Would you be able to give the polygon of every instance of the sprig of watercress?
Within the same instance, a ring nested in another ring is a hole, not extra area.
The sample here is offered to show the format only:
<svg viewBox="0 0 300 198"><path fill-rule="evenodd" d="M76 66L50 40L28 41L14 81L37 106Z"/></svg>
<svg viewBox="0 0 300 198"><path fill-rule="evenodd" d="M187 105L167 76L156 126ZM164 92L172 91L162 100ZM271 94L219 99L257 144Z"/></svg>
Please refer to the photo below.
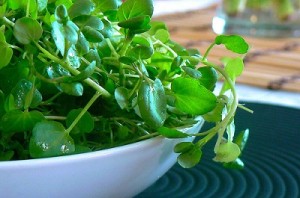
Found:
<svg viewBox="0 0 300 198"><path fill-rule="evenodd" d="M105 0L101 1L85 0L72 1L68 0L53 1L41 0L17 1L7 0L0 3L0 49L2 57L0 63L0 160L6 160L51 157L85 152L113 147L160 135L170 138L180 138L190 136L199 136L198 142L181 142L173 150L179 154L178 161L183 167L192 167L200 161L203 146L215 136L219 137L214 150L217 156L213 159L230 167L229 163L240 162L238 158L247 133L234 140L234 118L236 110L239 105L234 81L241 73L243 69L242 55L238 55L237 58L225 58L223 67L209 61L209 53L215 45L223 45L229 50L237 54L245 54L248 50L248 45L242 37L234 35L230 36L219 35L203 56L195 49L187 49L172 40L165 23L151 20L153 12L153 0L128 0L122 3L118 0ZM216 124L210 130L188 134L179 131L178 127L189 126L195 124L197 116L201 116L207 121ZM224 84L219 94L213 90L219 77L223 78Z"/></svg>

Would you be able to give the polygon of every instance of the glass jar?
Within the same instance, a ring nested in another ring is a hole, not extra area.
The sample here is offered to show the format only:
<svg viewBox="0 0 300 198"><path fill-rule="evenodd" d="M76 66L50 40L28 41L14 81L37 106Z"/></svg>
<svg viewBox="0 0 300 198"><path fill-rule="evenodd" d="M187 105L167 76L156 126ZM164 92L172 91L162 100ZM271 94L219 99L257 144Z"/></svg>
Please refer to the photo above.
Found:
<svg viewBox="0 0 300 198"><path fill-rule="evenodd" d="M215 33L220 34L232 34L249 35L263 37L300 37L300 0L223 0L220 4L216 11L216 15L213 19L212 27Z"/></svg>

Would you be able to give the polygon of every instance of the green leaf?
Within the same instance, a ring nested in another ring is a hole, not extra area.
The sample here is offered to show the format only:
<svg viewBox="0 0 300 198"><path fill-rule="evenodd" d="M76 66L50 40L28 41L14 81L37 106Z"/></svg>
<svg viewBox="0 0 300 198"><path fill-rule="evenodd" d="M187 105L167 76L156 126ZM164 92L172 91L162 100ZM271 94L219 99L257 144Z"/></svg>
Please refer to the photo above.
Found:
<svg viewBox="0 0 300 198"><path fill-rule="evenodd" d="M70 137L61 123L53 121L44 121L37 123L33 129L32 134L32 136L30 140L29 147L30 156L34 158L49 157L64 155L73 153L75 151L75 147L73 139Z"/></svg>
<svg viewBox="0 0 300 198"><path fill-rule="evenodd" d="M0 41L0 52L1 56L0 63L0 69L6 66L10 63L13 53L13 51L6 42Z"/></svg>
<svg viewBox="0 0 300 198"><path fill-rule="evenodd" d="M101 33L101 32L89 26L85 26L82 30L82 32L87 40L88 41L93 43L97 43L102 41L104 38L104 37Z"/></svg>
<svg viewBox="0 0 300 198"><path fill-rule="evenodd" d="M87 133L91 132L94 128L94 120L90 113L89 112L85 112L84 114L75 126L72 131L72 133ZM82 111L81 107L80 109L74 109L69 112L66 119L66 126L69 127L70 127L73 122L81 112Z"/></svg>
<svg viewBox="0 0 300 198"><path fill-rule="evenodd" d="M69 9L68 11L69 15L70 18L72 19L78 16L83 15L90 15L90 14L95 8L95 7L94 3L90 0L76 0L73 4Z"/></svg>
<svg viewBox="0 0 300 198"><path fill-rule="evenodd" d="M237 77L241 75L244 68L244 64L242 59L238 57L236 58L230 58L222 59L222 62L223 60L225 66L225 70L232 81L234 84L235 82ZM230 89L230 87L228 83L226 81L222 89L222 93L225 93L225 91Z"/></svg>
<svg viewBox="0 0 300 198"><path fill-rule="evenodd" d="M157 129L157 131L159 134L164 136L168 138L184 138L190 136L187 134L182 132L175 129L170 128L166 127L161 127Z"/></svg>
<svg viewBox="0 0 300 198"><path fill-rule="evenodd" d="M88 26L96 30L102 30L104 27L104 25L100 18L96 17L97 16L86 15L82 15L77 17L72 20L75 24L81 28L82 28L86 26Z"/></svg>
<svg viewBox="0 0 300 198"><path fill-rule="evenodd" d="M218 102L215 108L211 111L203 115L203 119L204 117L205 121L210 122L217 122L221 121L222 117L222 113L225 106L225 104L221 102Z"/></svg>
<svg viewBox="0 0 300 198"><path fill-rule="evenodd" d="M16 39L21 43L25 45L28 44L33 41L37 41L41 38L43 31L43 30L39 22L31 18L27 17L25 17L18 19L15 23L13 33Z"/></svg>
<svg viewBox="0 0 300 198"><path fill-rule="evenodd" d="M168 31L168 29L165 23L161 21L152 21L150 22L151 28L148 32L150 35L155 35L157 31L161 30L165 30Z"/></svg>
<svg viewBox="0 0 300 198"><path fill-rule="evenodd" d="M177 144L176 144L174 148L174 152L177 153L182 153L187 152L195 147L195 145L191 142L181 142Z"/></svg>
<svg viewBox="0 0 300 198"><path fill-rule="evenodd" d="M104 28L100 30L100 33L106 38L112 38L114 33L114 29L112 25L109 21L104 18L103 17L102 21L104 25Z"/></svg>
<svg viewBox="0 0 300 198"><path fill-rule="evenodd" d="M66 23L68 20L68 14L67 9L64 5L60 5L56 7L55 12L55 17L58 22L62 24L66 24Z"/></svg>
<svg viewBox="0 0 300 198"><path fill-rule="evenodd" d="M241 151L239 147L236 143L230 142L225 142L227 143L222 143L217 147L215 152L216 154L216 156L214 158L215 161L220 162L224 162L226 163L231 162L237 159L241 153Z"/></svg>
<svg viewBox="0 0 300 198"><path fill-rule="evenodd" d="M237 144L242 152L243 148L244 149L249 137L249 129L245 129L247 130L242 131L236 136L235 137L233 142Z"/></svg>
<svg viewBox="0 0 300 198"><path fill-rule="evenodd" d="M224 44L227 49L234 52L239 54L243 54L247 53L249 49L249 45L247 43L241 36L235 35L220 35L215 38L215 43L218 45Z"/></svg>
<svg viewBox="0 0 300 198"><path fill-rule="evenodd" d="M171 88L175 95L176 100L175 101L175 105L180 111L193 115L202 115L214 109L216 105L216 100L217 100L215 95L200 84L198 80L190 78L186 78L180 77L181 78L176 78L172 83Z"/></svg>
<svg viewBox="0 0 300 198"><path fill-rule="evenodd" d="M170 34L168 30L162 29L160 29L156 31L155 35L156 39L160 40L162 43L167 43L170 39Z"/></svg>
<svg viewBox="0 0 300 198"><path fill-rule="evenodd" d="M2 129L4 133L9 133L7 134L13 133L29 131L31 131L36 123L41 121L45 119L43 115L43 114L38 111L29 111L31 112L25 111L25 112L18 110L13 110L15 111L10 111L5 114L2 118L0 124L1 122L1 129Z"/></svg>
<svg viewBox="0 0 300 198"><path fill-rule="evenodd" d="M77 31L79 30L77 26L71 21L67 21L66 24L62 24L56 21L54 21L51 26L52 26L52 36L57 48L61 52L61 56L65 54L65 45L66 41L70 42L72 44L76 44L78 40L78 35Z"/></svg>
<svg viewBox="0 0 300 198"><path fill-rule="evenodd" d="M63 25L56 21L55 20L52 24L52 36L58 50L60 51L61 55L64 55L65 51L65 31L63 29Z"/></svg>
<svg viewBox="0 0 300 198"><path fill-rule="evenodd" d="M96 5L97 10L99 10L104 13L111 10L116 10L118 8L119 4L119 0L103 0L99 1L94 1L94 2Z"/></svg>
<svg viewBox="0 0 300 198"><path fill-rule="evenodd" d="M115 91L114 95L117 102L121 109L126 109L128 108L130 104L129 97L129 90L124 87L119 87L115 89Z"/></svg>
<svg viewBox="0 0 300 198"><path fill-rule="evenodd" d="M154 9L153 4L153 0L126 0L126 1L122 3L122 4L119 8L117 14L119 21L124 21L136 17L148 15L148 16L152 17L153 11Z"/></svg>
<svg viewBox="0 0 300 198"><path fill-rule="evenodd" d="M240 76L242 73L244 69L244 66L243 59L239 57L237 57L235 58L229 59L226 64L225 66L225 70L231 78L234 82L236 78L236 77Z"/></svg>
<svg viewBox="0 0 300 198"><path fill-rule="evenodd" d="M76 96L81 96L83 95L83 91L84 89L82 84L78 82L74 82L72 83L61 83L59 84L59 88L65 93L69 95Z"/></svg>
<svg viewBox="0 0 300 198"><path fill-rule="evenodd" d="M130 57L134 58L138 60L141 60L151 58L151 57L153 54L153 49L151 47L141 46L135 46L135 47L131 49L128 53L128 57Z"/></svg>
<svg viewBox="0 0 300 198"><path fill-rule="evenodd" d="M80 32L78 36L78 41L75 45L76 50L79 55L84 55L88 53L90 49L89 44L89 43L81 32Z"/></svg>
<svg viewBox="0 0 300 198"><path fill-rule="evenodd" d="M214 90L216 83L218 79L218 75L216 71L213 67L205 66L206 67L202 67L198 68L198 70L201 74L201 79L200 77L199 82L209 90Z"/></svg>
<svg viewBox="0 0 300 198"><path fill-rule="evenodd" d="M143 81L140 88L138 92L138 105L140 113L142 117L148 125L154 128L157 128L162 126L163 125L166 118L166 109L167 111L166 98L164 88L160 80L156 79L153 84L149 84L148 82Z"/></svg>
<svg viewBox="0 0 300 198"><path fill-rule="evenodd" d="M124 126L119 126L121 127L118 127L117 133L117 137L122 140L126 140L127 136L128 137L130 130L128 127Z"/></svg>
<svg viewBox="0 0 300 198"><path fill-rule="evenodd" d="M177 160L180 166L182 166L184 168L191 168L198 164L200 161L202 156L202 152L198 147L194 147L194 148L182 153L178 156Z"/></svg>
<svg viewBox="0 0 300 198"><path fill-rule="evenodd" d="M125 28L132 29L130 30L135 30L144 29L142 28L148 29L148 25L151 19L149 19L151 18L147 15L143 16L140 16L128 19L129 20L122 21L118 23L119 26ZM150 26L149 27L150 29Z"/></svg>
<svg viewBox="0 0 300 198"><path fill-rule="evenodd" d="M25 104L30 104L31 107L35 107L39 105L42 101L42 96L40 92L35 88L33 88L33 84L29 81L24 79L21 79L12 90L11 93L14 99L14 105L16 109L23 109L25 106ZM32 101L27 101L27 100L31 100ZM33 91L32 93L32 89L34 89Z"/></svg>
<svg viewBox="0 0 300 198"><path fill-rule="evenodd" d="M182 68L187 74L188 75L193 78L196 79L200 79L202 76L201 72L200 72L197 70L193 68L185 66L182 67Z"/></svg>

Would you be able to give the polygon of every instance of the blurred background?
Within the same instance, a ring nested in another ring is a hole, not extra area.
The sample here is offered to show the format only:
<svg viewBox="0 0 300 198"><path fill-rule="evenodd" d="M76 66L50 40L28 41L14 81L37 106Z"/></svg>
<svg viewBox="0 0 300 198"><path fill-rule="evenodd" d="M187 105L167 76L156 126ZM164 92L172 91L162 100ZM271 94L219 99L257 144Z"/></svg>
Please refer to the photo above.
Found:
<svg viewBox="0 0 300 198"><path fill-rule="evenodd" d="M164 21L167 25L171 33L171 38L189 48L195 48L203 52L218 34L238 34L243 35L247 42L251 45L251 49L245 58L245 70L242 76L238 78L238 91L241 99L249 101L267 102L268 103L300 108L300 40L299 35L300 25L298 25L300 20L298 7L300 0L205 0L154 0L155 8L154 19ZM218 61L221 65L220 58L223 56L230 56L230 54L224 54L224 50L220 48L213 50L210 57L212 61Z"/></svg>

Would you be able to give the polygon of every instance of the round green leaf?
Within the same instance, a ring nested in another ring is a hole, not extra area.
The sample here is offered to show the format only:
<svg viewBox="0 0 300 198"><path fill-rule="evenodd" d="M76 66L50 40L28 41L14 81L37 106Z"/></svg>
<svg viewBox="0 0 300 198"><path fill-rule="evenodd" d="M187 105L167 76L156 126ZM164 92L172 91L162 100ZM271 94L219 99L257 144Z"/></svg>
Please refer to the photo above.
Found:
<svg viewBox="0 0 300 198"><path fill-rule="evenodd" d="M168 42L170 39L170 32L169 34L168 30L162 29L160 29L156 31L155 36L157 39L164 43Z"/></svg>
<svg viewBox="0 0 300 198"><path fill-rule="evenodd" d="M33 41L37 41L41 38L43 31L43 30L39 22L31 18L27 17L25 17L18 19L15 23L13 33L16 39L21 43L26 45Z"/></svg>
<svg viewBox="0 0 300 198"><path fill-rule="evenodd" d="M73 139L69 135L61 123L53 121L44 121L37 123L33 129L32 133L32 137L30 139L29 148L30 156L34 158L50 157L64 155L73 153L75 151L75 147Z"/></svg>
<svg viewBox="0 0 300 198"><path fill-rule="evenodd" d="M232 142L227 142L225 143L221 143L216 149L216 156L214 158L215 161L220 162L224 162L226 163L231 162L237 159L241 153L241 151L238 145Z"/></svg>
<svg viewBox="0 0 300 198"><path fill-rule="evenodd" d="M215 42L217 45L224 44L227 49L236 53L243 54L247 53L249 49L249 45L248 44L241 36L237 35L220 35L215 38Z"/></svg>
<svg viewBox="0 0 300 198"><path fill-rule="evenodd" d="M141 60L150 58L153 54L153 49L151 47L141 46L137 46L133 48L128 52L128 57L132 57L138 60L143 59Z"/></svg>
<svg viewBox="0 0 300 198"><path fill-rule="evenodd" d="M175 95L176 100L175 101L175 105L180 111L193 115L202 115L211 111L215 108L217 99L215 95L210 91L200 84L198 80L191 78L185 78L181 77L174 80L172 84L171 88Z"/></svg>
<svg viewBox="0 0 300 198"><path fill-rule="evenodd" d="M154 11L153 0L137 0L139 1L133 0L126 0L126 1L122 3L122 4L119 8L117 14L119 21L124 21L135 17L148 15L149 16L151 17Z"/></svg>
<svg viewBox="0 0 300 198"><path fill-rule="evenodd" d="M180 166L182 166L184 168L191 168L198 164L200 161L202 156L202 152L199 148L195 147L194 148L182 153L178 156L177 160Z"/></svg>

